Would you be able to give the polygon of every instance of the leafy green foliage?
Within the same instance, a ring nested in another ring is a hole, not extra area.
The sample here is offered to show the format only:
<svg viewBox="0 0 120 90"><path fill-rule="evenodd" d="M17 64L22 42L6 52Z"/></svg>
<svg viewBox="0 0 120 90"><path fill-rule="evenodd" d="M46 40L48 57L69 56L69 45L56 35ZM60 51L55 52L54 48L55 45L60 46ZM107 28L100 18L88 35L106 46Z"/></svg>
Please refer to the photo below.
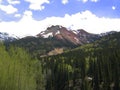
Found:
<svg viewBox="0 0 120 90"><path fill-rule="evenodd" d="M22 49L20 48L11 47L8 52L7 50L6 52L6 48L2 45L0 45L0 90L44 90L44 81L42 73L41 69L42 70L40 62L37 60L32 60L28 54Z"/></svg>

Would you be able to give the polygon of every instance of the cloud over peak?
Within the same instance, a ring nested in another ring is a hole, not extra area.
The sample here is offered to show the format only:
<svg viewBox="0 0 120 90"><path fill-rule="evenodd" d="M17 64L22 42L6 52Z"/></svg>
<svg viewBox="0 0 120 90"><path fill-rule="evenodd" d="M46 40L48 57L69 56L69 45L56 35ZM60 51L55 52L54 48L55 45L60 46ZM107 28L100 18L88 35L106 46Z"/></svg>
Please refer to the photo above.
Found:
<svg viewBox="0 0 120 90"><path fill-rule="evenodd" d="M75 13L77 14L68 15L70 14L65 14L64 17L48 17L43 20L38 21L33 18L32 16L32 12L30 11L25 11L23 16L22 16L21 20L20 20L17 22L0 22L0 30L6 32L12 33L18 35L18 36L31 35L35 35L44 30L49 26L52 25L61 25L65 27L70 28L74 30L79 29L84 29L89 32L94 33L100 33L109 31L113 30L120 31L120 27L119 22L120 24L120 20L119 18L113 19L107 18L101 17L103 18L98 17L94 14L87 10L86 11Z"/></svg>

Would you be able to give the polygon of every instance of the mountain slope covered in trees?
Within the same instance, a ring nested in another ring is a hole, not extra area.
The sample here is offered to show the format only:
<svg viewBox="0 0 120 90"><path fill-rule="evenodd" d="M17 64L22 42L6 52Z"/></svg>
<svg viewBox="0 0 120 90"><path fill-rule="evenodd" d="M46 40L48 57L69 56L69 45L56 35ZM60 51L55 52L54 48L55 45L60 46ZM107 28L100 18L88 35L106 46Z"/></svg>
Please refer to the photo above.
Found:
<svg viewBox="0 0 120 90"><path fill-rule="evenodd" d="M5 45L11 45L21 47L25 49L33 55L36 56L40 57L42 55L47 55L47 53L48 53L56 48L63 48L64 50L77 47L79 45L74 45L74 44L70 42L65 40L63 41L64 40L59 40L53 37L45 38L40 37L36 37L28 36L30 37L26 37L12 42Z"/></svg>
<svg viewBox="0 0 120 90"><path fill-rule="evenodd" d="M47 82L46 89L46 90L50 89L48 90L119 90L120 88L120 47L120 33L116 33L105 36L101 39L91 44L89 44L79 47L75 49L62 54L49 57L45 57L40 59L44 64L43 66L46 73Z"/></svg>
<svg viewBox="0 0 120 90"><path fill-rule="evenodd" d="M45 53L51 49L52 48L54 49L56 46L61 47L65 46L66 44L66 48L70 48L75 47L73 44L64 42L63 41L59 42L56 38L50 37L52 38L46 38L38 37L40 38L32 37L27 37L22 39L18 41L12 42L12 44L6 44L7 48L0 44L0 73L1 71L0 78L0 89L3 90L119 90L120 88L120 46L120 32L116 32L116 33L109 34L104 36L100 39L92 43L86 44L73 49L67 49L64 53L57 55L41 57L36 57L40 60L39 61L33 58L35 57L36 58L34 54L40 54L44 52ZM28 52L32 53L30 57L25 51L20 48L15 48L15 46L19 47L23 47L28 50ZM40 52L36 52L37 50L41 50ZM40 47L38 46L41 45Z"/></svg>

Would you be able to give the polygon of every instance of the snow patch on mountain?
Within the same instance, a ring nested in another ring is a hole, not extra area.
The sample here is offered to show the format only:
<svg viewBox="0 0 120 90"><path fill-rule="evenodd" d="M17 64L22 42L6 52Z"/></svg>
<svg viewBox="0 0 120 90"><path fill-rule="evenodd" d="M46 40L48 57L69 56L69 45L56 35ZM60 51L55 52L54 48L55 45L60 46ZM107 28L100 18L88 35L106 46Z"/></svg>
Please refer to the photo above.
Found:
<svg viewBox="0 0 120 90"><path fill-rule="evenodd" d="M105 36L111 34L118 32L116 31L108 31L110 32L101 33L100 36Z"/></svg>
<svg viewBox="0 0 120 90"><path fill-rule="evenodd" d="M73 38L75 39L77 43L79 43L79 39L75 37Z"/></svg>
<svg viewBox="0 0 120 90"><path fill-rule="evenodd" d="M79 32L76 30L71 30L74 34L78 34Z"/></svg>
<svg viewBox="0 0 120 90"><path fill-rule="evenodd" d="M0 32L0 41L6 41L10 42L15 40L19 38L13 34L9 34L5 32Z"/></svg>
<svg viewBox="0 0 120 90"><path fill-rule="evenodd" d="M48 33L46 34L41 35L45 38L52 37L53 37L53 33Z"/></svg>
<svg viewBox="0 0 120 90"><path fill-rule="evenodd" d="M55 34L55 35L60 34L60 31L57 31Z"/></svg>

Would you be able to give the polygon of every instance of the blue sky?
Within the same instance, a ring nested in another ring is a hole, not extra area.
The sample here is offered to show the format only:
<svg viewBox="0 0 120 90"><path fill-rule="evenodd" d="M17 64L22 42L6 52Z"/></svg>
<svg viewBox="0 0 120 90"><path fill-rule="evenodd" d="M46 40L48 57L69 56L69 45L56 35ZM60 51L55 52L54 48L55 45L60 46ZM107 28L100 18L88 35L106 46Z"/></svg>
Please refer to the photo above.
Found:
<svg viewBox="0 0 120 90"><path fill-rule="evenodd" d="M94 33L100 33L109 31L113 30L120 31L120 24L119 26L120 20L120 0L0 0L0 32L6 32L15 34L19 36L31 35L35 35L44 30L49 26L54 25L61 25L66 27L70 29L84 29L89 32Z"/></svg>

